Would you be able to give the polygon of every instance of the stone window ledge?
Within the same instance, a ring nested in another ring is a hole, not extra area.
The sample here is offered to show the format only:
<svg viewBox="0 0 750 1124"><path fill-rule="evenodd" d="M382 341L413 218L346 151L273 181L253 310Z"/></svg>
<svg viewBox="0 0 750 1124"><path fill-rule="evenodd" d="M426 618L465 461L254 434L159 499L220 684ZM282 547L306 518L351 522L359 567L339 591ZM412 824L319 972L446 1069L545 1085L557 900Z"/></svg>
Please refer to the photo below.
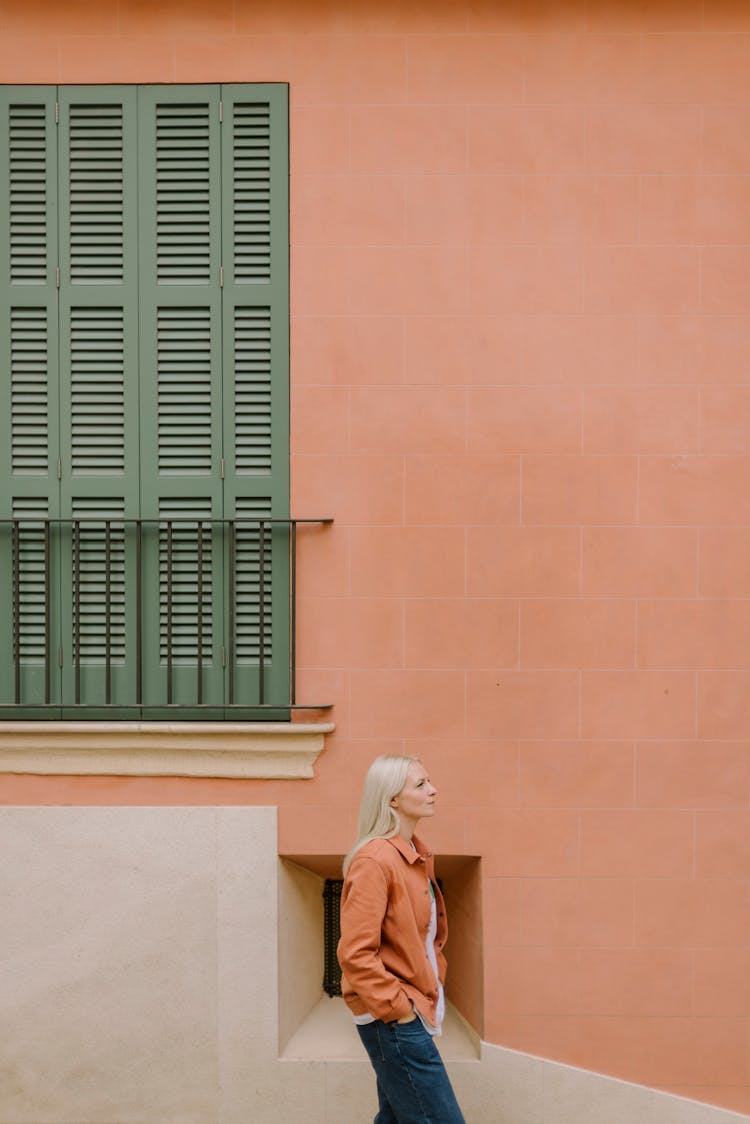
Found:
<svg viewBox="0 0 750 1124"><path fill-rule="evenodd" d="M0 773L21 773L67 775L170 776L263 779L303 779L313 777L313 764L324 746L325 735L334 731L333 723L244 723L109 721L101 722L0 722Z"/></svg>

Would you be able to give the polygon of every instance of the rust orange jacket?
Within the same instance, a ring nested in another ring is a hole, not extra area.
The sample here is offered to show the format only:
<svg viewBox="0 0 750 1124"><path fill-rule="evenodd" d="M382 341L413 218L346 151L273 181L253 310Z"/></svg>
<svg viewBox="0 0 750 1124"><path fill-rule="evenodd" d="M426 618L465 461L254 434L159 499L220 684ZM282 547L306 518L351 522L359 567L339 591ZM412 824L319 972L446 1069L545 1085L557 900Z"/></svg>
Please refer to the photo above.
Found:
<svg viewBox="0 0 750 1124"><path fill-rule="evenodd" d="M414 1005L431 1023L435 1023L438 993L434 973L426 951L426 939L430 925L431 907L428 879L432 880L435 892L437 916L435 949L440 979L444 983L446 964L442 949L448 936L444 901L434 876L434 856L415 836L413 840L416 850L398 836L370 841L354 856L344 882L341 901L341 937L338 947L338 957L342 970L342 993L353 1014L370 1014L377 1019L389 1022L408 1015Z"/></svg>

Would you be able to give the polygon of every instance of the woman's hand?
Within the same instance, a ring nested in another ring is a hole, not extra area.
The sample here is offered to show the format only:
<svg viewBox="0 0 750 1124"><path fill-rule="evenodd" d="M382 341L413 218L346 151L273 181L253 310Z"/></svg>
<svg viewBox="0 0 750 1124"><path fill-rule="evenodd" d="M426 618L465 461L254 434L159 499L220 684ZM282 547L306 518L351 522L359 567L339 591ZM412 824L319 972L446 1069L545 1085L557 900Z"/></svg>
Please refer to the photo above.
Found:
<svg viewBox="0 0 750 1124"><path fill-rule="evenodd" d="M412 1022L417 1018L416 1014L413 1010L409 1015L403 1017L396 1020L398 1024L406 1024Z"/></svg>

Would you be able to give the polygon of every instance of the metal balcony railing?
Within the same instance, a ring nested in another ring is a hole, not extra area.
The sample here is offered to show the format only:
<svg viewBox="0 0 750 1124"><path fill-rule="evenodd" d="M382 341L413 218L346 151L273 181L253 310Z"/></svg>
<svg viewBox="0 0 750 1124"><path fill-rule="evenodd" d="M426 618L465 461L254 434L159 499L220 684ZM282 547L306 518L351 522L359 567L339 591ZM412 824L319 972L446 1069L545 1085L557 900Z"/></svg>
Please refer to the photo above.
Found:
<svg viewBox="0 0 750 1124"><path fill-rule="evenodd" d="M138 519L88 517L67 519L21 518L0 520L0 590L5 590L5 607L0 606L0 718L52 717L259 718L280 717L291 709L324 710L332 704L298 700L296 687L297 619L297 529L331 524L331 519L238 518L225 520L180 518Z"/></svg>

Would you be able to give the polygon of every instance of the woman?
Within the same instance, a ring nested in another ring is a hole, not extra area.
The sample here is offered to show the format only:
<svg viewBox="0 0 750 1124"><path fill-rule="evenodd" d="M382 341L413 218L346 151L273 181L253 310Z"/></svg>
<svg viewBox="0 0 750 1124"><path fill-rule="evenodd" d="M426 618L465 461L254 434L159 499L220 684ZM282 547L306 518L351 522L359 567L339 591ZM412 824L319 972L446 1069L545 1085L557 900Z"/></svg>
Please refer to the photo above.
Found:
<svg viewBox="0 0 750 1124"><path fill-rule="evenodd" d="M423 764L415 757L393 755L378 757L369 768L365 781L359 817L358 839L344 861L344 883L341 902L341 937L337 952L342 971L342 990L376 1074L379 1109L374 1124L465 1124L433 1037L440 1034L444 1008L443 983L446 965L442 950L447 936L444 900L435 880L433 855L413 833L419 819L434 815L436 791Z"/></svg>

